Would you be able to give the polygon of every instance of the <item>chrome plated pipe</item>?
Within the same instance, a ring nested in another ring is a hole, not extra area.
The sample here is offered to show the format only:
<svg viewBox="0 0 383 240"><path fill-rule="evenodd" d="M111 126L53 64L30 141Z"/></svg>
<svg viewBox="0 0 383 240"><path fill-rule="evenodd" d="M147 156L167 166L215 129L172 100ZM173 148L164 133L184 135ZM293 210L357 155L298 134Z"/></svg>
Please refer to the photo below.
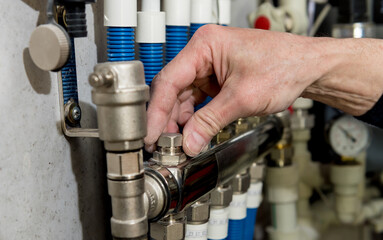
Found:
<svg viewBox="0 0 383 240"><path fill-rule="evenodd" d="M180 212L217 187L230 181L238 172L251 166L255 156L263 154L271 149L281 138L283 131L283 124L277 117L271 116L266 121L255 128L223 143L218 145L211 149L174 167L159 166L156 162L150 161L146 163L146 178L155 178L158 183L158 188L165 189L162 196L157 196L156 191L147 190L146 194L148 199L163 198L164 202L163 206L157 207L150 206L162 201L149 201L149 214L151 220L157 220L169 213L176 213ZM150 209L157 209L161 208L161 213L156 216L151 215Z"/></svg>

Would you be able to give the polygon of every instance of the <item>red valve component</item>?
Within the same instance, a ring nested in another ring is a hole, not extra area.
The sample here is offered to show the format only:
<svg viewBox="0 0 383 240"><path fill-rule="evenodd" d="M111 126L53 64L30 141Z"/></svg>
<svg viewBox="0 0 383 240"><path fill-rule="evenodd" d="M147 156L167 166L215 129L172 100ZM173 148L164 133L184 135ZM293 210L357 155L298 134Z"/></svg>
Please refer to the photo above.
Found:
<svg viewBox="0 0 383 240"><path fill-rule="evenodd" d="M254 28L266 30L270 30L271 25L270 21L267 17L263 16L259 16L254 22Z"/></svg>
<svg viewBox="0 0 383 240"><path fill-rule="evenodd" d="M292 106L292 105L288 108L288 110L292 116L293 112L294 114L294 110Z"/></svg>

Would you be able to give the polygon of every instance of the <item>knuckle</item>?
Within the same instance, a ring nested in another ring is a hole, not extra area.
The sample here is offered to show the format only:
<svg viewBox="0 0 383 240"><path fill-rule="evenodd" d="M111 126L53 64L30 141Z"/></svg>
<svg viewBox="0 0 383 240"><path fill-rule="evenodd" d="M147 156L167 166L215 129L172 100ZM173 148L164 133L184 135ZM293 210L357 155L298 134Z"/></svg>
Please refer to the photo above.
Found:
<svg viewBox="0 0 383 240"><path fill-rule="evenodd" d="M198 39L204 39L209 38L209 36L213 34L217 30L217 26L212 24L206 24L208 25L204 25L201 27L194 33L193 38Z"/></svg>
<svg viewBox="0 0 383 240"><path fill-rule="evenodd" d="M204 108L199 111L196 112L193 117L199 128L200 127L206 133L211 137L218 133L221 129L223 127L221 121L218 119L221 119L218 114L211 109L207 106L204 107Z"/></svg>

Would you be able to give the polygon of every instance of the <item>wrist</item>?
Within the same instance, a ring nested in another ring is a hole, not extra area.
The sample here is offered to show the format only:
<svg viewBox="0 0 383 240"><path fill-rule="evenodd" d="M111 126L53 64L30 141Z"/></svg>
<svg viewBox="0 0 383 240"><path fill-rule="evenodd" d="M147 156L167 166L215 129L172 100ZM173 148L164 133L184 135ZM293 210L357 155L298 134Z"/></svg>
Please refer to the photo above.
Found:
<svg viewBox="0 0 383 240"><path fill-rule="evenodd" d="M375 102L380 98L383 88L383 70L377 64L382 63L382 57L379 51L381 43L380 40L366 39L344 39L318 38L312 40L313 44L313 51L317 53L318 63L317 76L305 90L301 96L308 97L334 107L351 114L356 115L362 115L374 106Z"/></svg>

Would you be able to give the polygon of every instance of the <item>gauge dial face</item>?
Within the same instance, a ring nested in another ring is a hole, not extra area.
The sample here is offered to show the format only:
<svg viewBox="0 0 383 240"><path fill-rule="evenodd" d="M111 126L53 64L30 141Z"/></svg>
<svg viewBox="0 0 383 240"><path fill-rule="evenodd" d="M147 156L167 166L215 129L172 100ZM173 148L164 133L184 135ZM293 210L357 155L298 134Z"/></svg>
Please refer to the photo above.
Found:
<svg viewBox="0 0 383 240"><path fill-rule="evenodd" d="M370 141L370 137L369 130L366 125L361 122L350 116L343 116L334 122L330 130L329 136L331 145L334 151L341 156L346 157L355 157L367 148Z"/></svg>

